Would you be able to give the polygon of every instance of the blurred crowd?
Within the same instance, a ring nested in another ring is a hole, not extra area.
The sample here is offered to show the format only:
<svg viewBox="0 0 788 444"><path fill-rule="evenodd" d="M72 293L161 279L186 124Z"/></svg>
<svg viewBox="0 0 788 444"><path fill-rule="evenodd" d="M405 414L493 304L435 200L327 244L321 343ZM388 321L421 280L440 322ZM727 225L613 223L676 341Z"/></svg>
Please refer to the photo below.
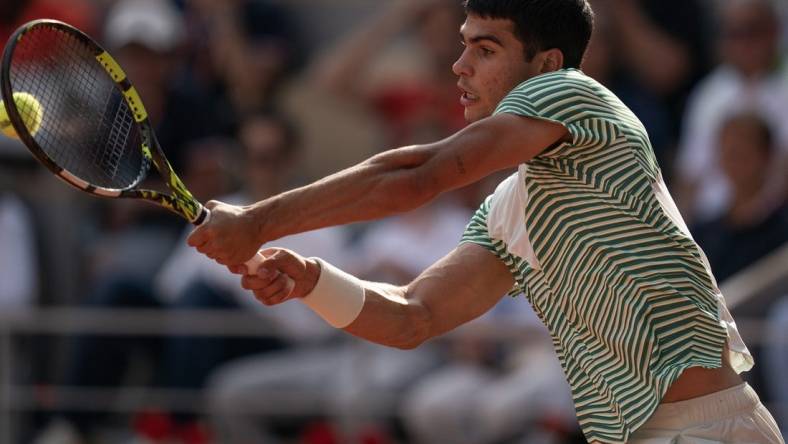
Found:
<svg viewBox="0 0 788 444"><path fill-rule="evenodd" d="M110 414L104 406L85 406L77 411L59 408L57 390L48 391L31 411L16 415L20 442L49 443L444 443L469 444L582 442L568 390L548 336L523 297L509 299L456 334L412 351L398 351L364 343L335 331L299 303L263 308L239 284L239 279L184 244L190 228L182 220L152 205L89 198L61 185L36 166L17 141L0 139L0 306L1 310L48 307L244 310L256 313L273 334L254 338L190 336L102 336L82 334L66 338L27 338L23 372L13 373L18 383L41 387L119 388L125 385L198 390L205 406L187 412L143 401L134 414ZM256 201L327 175L384 149L444 138L465 125L452 65L461 51L458 32L464 14L457 0L0 0L0 42L27 20L43 17L65 20L95 37L117 58L142 97L160 141L177 172L200 201L215 199L241 204ZM788 243L788 3L774 0L590 0L596 12L596 28L583 70L615 92L644 122L671 192L721 283ZM403 284L456 245L471 214L501 177L445 195L418 211L376 222L320 230L284 238L271 244L326 259L363 278ZM756 384L782 426L788 428L788 390L782 369L788 364L788 342L776 343L758 363L771 377ZM777 337L788 337L788 288L762 312Z"/></svg>

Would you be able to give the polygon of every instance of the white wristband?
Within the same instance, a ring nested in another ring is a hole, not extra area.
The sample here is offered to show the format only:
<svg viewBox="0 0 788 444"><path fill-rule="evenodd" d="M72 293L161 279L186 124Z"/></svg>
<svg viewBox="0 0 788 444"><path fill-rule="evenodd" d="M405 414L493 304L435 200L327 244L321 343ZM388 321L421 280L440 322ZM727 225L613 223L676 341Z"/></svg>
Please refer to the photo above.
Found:
<svg viewBox="0 0 788 444"><path fill-rule="evenodd" d="M352 323L359 315L363 307L365 299L364 287L359 279L339 269L319 258L313 258L320 264L321 270L318 280L312 291L300 300L335 328L343 328Z"/></svg>

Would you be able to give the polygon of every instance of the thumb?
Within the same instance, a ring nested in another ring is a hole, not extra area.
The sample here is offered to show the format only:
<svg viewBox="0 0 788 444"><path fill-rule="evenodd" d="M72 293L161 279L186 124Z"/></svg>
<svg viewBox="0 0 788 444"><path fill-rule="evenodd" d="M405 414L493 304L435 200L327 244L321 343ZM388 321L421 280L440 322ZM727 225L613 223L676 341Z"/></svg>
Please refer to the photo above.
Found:
<svg viewBox="0 0 788 444"><path fill-rule="evenodd" d="M210 200L204 205L207 209L211 210L215 208L219 203L218 201L214 200Z"/></svg>
<svg viewBox="0 0 788 444"><path fill-rule="evenodd" d="M296 279L302 274L304 266L300 257L291 251L279 248L271 248L260 251L265 258L260 268L265 269L269 272L278 271L285 274L294 279Z"/></svg>

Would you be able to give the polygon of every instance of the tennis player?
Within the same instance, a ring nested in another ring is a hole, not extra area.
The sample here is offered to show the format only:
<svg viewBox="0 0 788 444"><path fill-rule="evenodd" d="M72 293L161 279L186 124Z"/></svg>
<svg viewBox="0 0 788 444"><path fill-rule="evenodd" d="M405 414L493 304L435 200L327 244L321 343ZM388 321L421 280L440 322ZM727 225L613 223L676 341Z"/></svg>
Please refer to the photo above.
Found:
<svg viewBox="0 0 788 444"><path fill-rule="evenodd" d="M464 51L453 66L469 126L442 141L386 151L355 166L308 185L242 208L211 201L212 220L192 233L188 244L240 274L245 263L265 241L326 226L379 218L421 206L443 192L466 185L504 168L519 167L477 210L459 246L405 287L362 281L317 258L305 258L285 249L264 250L268 258L257 274L241 281L265 305L299 298L332 325L369 341L409 349L483 314L507 294L524 293L549 330L572 391L580 426L589 442L674 443L783 443L778 427L753 390L737 374L752 367L753 360L738 333L703 254L691 237L666 189L645 130L636 116L610 91L578 70L593 27L593 13L586 0L465 0L467 18L460 31Z"/></svg>

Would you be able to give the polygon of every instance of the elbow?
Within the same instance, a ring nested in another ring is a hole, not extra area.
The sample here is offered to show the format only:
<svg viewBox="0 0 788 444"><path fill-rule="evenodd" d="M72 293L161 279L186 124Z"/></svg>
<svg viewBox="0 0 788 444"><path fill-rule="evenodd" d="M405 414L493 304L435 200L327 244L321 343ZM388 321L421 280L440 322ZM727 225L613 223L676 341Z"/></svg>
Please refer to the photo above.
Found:
<svg viewBox="0 0 788 444"><path fill-rule="evenodd" d="M418 347L428 340L432 338L431 317L429 310L421 304L413 304L408 311L408 327L396 342L391 344L392 347L403 350L411 350Z"/></svg>

